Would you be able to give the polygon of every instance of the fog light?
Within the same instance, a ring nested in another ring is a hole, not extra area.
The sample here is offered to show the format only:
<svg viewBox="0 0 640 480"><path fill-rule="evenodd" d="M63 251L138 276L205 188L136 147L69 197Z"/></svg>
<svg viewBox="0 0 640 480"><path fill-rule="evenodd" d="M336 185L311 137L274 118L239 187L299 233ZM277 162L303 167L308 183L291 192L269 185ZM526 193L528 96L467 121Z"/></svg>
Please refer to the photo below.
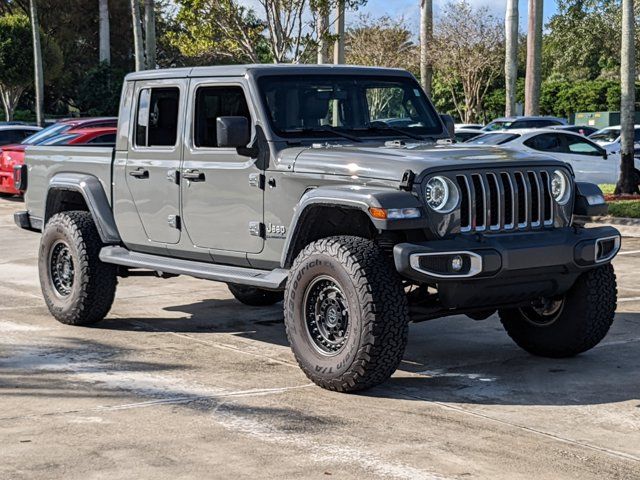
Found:
<svg viewBox="0 0 640 480"><path fill-rule="evenodd" d="M464 262L462 257L459 255L457 255L451 258L451 267L452 271L456 272L460 272L462 270Z"/></svg>

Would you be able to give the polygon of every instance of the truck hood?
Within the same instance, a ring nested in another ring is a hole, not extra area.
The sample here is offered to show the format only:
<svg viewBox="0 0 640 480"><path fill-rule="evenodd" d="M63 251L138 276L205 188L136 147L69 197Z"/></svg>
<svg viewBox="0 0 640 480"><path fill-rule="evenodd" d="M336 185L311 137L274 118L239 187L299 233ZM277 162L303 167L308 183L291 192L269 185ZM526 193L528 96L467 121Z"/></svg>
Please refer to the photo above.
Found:
<svg viewBox="0 0 640 480"><path fill-rule="evenodd" d="M368 145L333 145L329 144L315 145L298 152L294 167L294 172L303 173L348 176L385 180L400 181L405 170L412 170L416 175L430 168L446 167L450 170L481 168L489 164L496 164L506 166L510 163L524 162L531 166L543 164L557 164L557 161L549 157L506 148L494 147L453 145L411 144L394 146L384 145Z"/></svg>

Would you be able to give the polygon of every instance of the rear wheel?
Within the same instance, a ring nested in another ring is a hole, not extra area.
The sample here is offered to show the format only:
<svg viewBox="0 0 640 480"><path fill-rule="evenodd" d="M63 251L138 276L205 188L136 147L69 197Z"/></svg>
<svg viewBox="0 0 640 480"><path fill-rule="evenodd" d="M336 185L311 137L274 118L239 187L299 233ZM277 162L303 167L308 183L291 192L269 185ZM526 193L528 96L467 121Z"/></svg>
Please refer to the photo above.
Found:
<svg viewBox="0 0 640 480"><path fill-rule="evenodd" d="M500 311L500 318L505 329L512 339L525 350L535 355L556 358L573 356L593 348L605 337L613 321L617 302L617 293L615 273L612 265L608 264L583 273L578 279L570 291L561 297L539 300L528 307Z"/></svg>
<svg viewBox="0 0 640 480"><path fill-rule="evenodd" d="M50 312L61 323L72 325L89 325L102 320L108 313L114 300L117 282L117 273L116 266L100 262L99 253L103 246L90 213L82 211L70 211L55 215L46 223L41 240L39 256L39 273L42 292Z"/></svg>
<svg viewBox="0 0 640 480"><path fill-rule="evenodd" d="M288 338L297 361L304 372L313 382L326 389L347 392L365 389L386 381L396 369L403 356L407 341L409 316L407 299L400 280L390 261L374 243L364 238L342 236L322 239L307 246L296 259L290 271L285 294L285 322Z"/></svg>
<svg viewBox="0 0 640 480"><path fill-rule="evenodd" d="M270 306L283 300L284 292L266 290L254 287L235 284L228 284L228 287L233 296L242 303L249 306Z"/></svg>

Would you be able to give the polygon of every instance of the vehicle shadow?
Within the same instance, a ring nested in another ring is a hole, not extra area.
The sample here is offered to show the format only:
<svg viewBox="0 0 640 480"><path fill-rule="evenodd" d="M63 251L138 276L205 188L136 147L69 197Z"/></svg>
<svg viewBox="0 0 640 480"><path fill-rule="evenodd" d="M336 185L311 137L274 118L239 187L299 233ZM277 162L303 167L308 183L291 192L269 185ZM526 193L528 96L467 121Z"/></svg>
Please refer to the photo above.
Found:
<svg viewBox="0 0 640 480"><path fill-rule="evenodd" d="M462 316L411 325L410 340L403 360L394 376L382 385L358 395L420 401L498 405L585 405L640 400L640 364L637 360L637 350L640 345L640 313L619 313L610 333L599 346L574 358L550 359L532 356L519 348L506 335L495 316L483 322L474 322ZM96 328L137 331L165 331L196 334L225 333L273 345L288 346L284 328L281 303L271 307L247 307L232 299L200 301L196 303L166 308L173 316L162 318L112 318L104 321Z"/></svg>

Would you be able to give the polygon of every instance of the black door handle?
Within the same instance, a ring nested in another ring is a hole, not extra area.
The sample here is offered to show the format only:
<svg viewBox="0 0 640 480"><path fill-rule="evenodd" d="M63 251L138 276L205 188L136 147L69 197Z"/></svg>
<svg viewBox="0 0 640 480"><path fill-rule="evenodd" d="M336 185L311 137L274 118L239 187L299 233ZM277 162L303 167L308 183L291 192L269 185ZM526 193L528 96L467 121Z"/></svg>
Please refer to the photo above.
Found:
<svg viewBox="0 0 640 480"><path fill-rule="evenodd" d="M149 171L145 169L141 168L137 170L131 171L130 170L129 175L136 178L144 179L149 178Z"/></svg>
<svg viewBox="0 0 640 480"><path fill-rule="evenodd" d="M182 177L187 180L188 180L195 182L201 182L205 181L206 178L204 173L196 170L187 170L183 173Z"/></svg>

